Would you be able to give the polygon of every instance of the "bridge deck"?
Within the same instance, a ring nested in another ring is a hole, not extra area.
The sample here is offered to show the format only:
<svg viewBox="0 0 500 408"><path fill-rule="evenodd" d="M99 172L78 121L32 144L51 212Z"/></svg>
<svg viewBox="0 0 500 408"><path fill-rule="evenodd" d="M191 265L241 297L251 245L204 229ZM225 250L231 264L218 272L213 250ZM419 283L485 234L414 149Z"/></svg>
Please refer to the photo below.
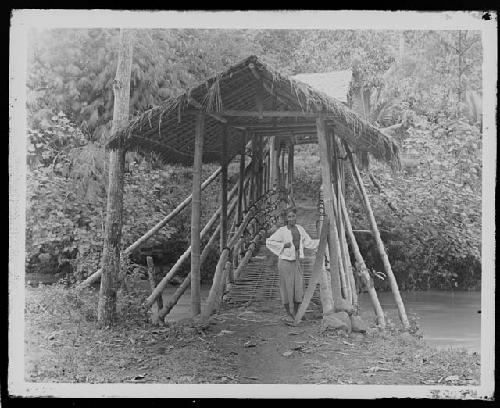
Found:
<svg viewBox="0 0 500 408"><path fill-rule="evenodd" d="M257 254L249 262L241 272L231 289L226 295L226 302L235 305L250 302L280 299L279 288L279 279L277 267L277 257L264 245L261 246ZM305 258L300 261L303 270L304 280L304 288L307 287L312 270L315 258L312 250L305 250ZM315 224L302 224L308 233L313 238L317 237ZM317 287L313 299L319 301L319 287Z"/></svg>

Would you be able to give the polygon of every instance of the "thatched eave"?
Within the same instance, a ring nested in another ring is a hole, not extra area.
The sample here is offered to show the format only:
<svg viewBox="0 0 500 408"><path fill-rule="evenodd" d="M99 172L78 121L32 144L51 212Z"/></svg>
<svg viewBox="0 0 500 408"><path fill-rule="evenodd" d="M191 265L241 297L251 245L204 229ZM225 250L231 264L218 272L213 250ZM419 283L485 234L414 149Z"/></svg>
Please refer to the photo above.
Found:
<svg viewBox="0 0 500 408"><path fill-rule="evenodd" d="M108 143L108 148L115 148L120 145L127 149L159 152L166 162L191 164L194 151L194 138L195 112L200 109L206 112L203 162L212 162L220 160L221 142L224 126L228 128L228 155L230 159L238 154L244 133L242 129L258 126L268 126L266 135L271 136L279 130L299 124L314 125L314 114L321 113L325 115L329 127L355 151L369 153L379 160L388 163L394 167L399 167L399 158L398 147L392 139L370 124L362 119L341 102L305 83L283 75L256 56L250 56L234 66L175 98L170 98L164 101L161 106L149 110L131 121L127 127L115 135ZM258 111L260 106L261 111L286 112L291 111L304 113L303 117L267 117L249 116L237 117L225 116L224 112ZM299 137L302 133L298 130L293 133ZM280 126L275 132L272 126Z"/></svg>

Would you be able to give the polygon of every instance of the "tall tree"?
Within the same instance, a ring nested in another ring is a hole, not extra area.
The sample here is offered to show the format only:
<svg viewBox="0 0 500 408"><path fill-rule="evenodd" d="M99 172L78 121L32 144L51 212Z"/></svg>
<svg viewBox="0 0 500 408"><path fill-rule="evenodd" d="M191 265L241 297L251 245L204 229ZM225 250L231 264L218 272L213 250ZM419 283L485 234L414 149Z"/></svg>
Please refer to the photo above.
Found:
<svg viewBox="0 0 500 408"><path fill-rule="evenodd" d="M102 273L98 307L98 325L102 327L112 325L116 315L116 299L118 278L120 274L121 239L123 219L123 195L124 177L125 149L120 147L109 152L109 173L106 220L102 262ZM120 35L117 70L113 84L114 98L113 122L111 135L113 135L128 123L130 96L130 80L132 61L132 32L128 30L121 30Z"/></svg>

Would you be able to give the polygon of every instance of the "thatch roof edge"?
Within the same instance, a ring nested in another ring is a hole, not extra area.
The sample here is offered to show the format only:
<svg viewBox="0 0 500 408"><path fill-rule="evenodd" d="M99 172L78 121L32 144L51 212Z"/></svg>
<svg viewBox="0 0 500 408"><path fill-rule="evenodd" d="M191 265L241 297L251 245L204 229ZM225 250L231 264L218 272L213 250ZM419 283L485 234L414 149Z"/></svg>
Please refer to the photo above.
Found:
<svg viewBox="0 0 500 408"><path fill-rule="evenodd" d="M176 112L180 117L189 104L190 94L204 87L207 91L204 100L200 102L204 110L217 111L218 105L213 99L220 80L229 79L234 72L247 68L249 64L253 64L257 69L267 77L270 76L273 86L279 86L294 95L303 112L325 113L334 116L336 121L334 125L337 134L356 150L369 152L377 159L388 163L394 168L400 168L399 150L397 144L387 135L361 118L341 102L307 84L284 75L256 55L251 55L222 73L210 78L176 97L166 99L160 106L150 109L129 122L128 126L117 133L108 141L107 146L112 149L124 144L132 133L140 132L142 128L148 124L151 129L152 120L160 125L162 117L168 113Z"/></svg>

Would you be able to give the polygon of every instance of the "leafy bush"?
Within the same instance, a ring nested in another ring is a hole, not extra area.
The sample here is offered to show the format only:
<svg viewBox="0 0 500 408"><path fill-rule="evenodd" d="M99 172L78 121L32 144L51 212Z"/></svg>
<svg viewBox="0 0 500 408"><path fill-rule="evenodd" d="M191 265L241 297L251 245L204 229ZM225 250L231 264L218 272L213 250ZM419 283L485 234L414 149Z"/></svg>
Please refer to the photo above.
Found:
<svg viewBox="0 0 500 408"><path fill-rule="evenodd" d="M393 173L384 166L372 160L369 172L362 172L372 206L393 270L402 289L456 288L467 289L477 288L480 282L481 265L481 134L478 127L463 120L446 119L435 123L414 115L415 119L405 138L400 141L403 147L415 152L416 162L414 166L406 167L399 173ZM317 146L298 146L296 157L296 169L295 190L297 198L316 200L321 180ZM346 197L354 229L365 230L370 228L363 206L350 178L350 173L346 172ZM383 271L383 265L371 234L360 233L356 234L359 245L368 267L376 271ZM387 280L374 279L376 286L381 289L389 289ZM382 190L376 188L368 176L373 177Z"/></svg>
<svg viewBox="0 0 500 408"><path fill-rule="evenodd" d="M72 272L77 279L84 278L99 268L103 239L106 204L107 157L103 147L93 143L82 144L72 148L67 140L72 140L79 132L61 115L55 115L53 123L43 130L30 130L29 142L39 150L29 149L30 167L27 178L27 212L26 263L28 272L55 273L65 273ZM126 248L174 209L191 191L192 172L190 168L162 165L130 152L127 158L124 195L124 222L122 236L122 249ZM173 263L187 247L190 231L189 208L181 213L148 242L148 246L171 249L176 247L176 251L167 251L162 262ZM209 199L203 200L202 223L206 222L218 206L219 197L218 186L216 181L203 192L203 196ZM203 167L203 177L207 178L217 166L208 165ZM172 246L172 240L180 244ZM56 140L63 140L59 146Z"/></svg>
<svg viewBox="0 0 500 408"><path fill-rule="evenodd" d="M424 289L433 288L475 288L480 281L481 235L481 135L477 127L460 120L445 120L435 124L422 119L409 130L409 135L403 142L403 146L408 146L417 153L418 165L395 175L374 163L371 171L382 187L382 194L368 182L371 202L380 228L392 231L386 240L393 268L402 278L403 287ZM357 225L367 224L360 217L354 218ZM388 201L395 207L396 212L388 207ZM359 207L358 214L363 213Z"/></svg>
<svg viewBox="0 0 500 408"><path fill-rule="evenodd" d="M321 172L318 146L314 144L315 145L299 145L295 147L294 166L294 195L296 199L303 200L311 200L316 201L318 198L319 191L321 184Z"/></svg>

